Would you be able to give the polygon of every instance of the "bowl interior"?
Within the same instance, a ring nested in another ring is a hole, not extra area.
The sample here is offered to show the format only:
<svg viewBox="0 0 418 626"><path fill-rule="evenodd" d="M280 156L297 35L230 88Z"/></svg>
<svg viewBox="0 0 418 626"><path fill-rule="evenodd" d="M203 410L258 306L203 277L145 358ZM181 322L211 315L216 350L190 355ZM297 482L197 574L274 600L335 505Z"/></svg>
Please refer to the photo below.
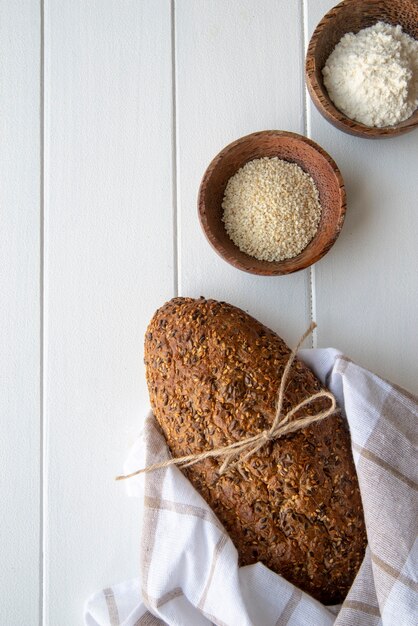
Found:
<svg viewBox="0 0 418 626"><path fill-rule="evenodd" d="M312 36L307 55L307 74L308 86L315 103L319 109L325 108L329 115L328 119L340 127L344 125L349 126L342 129L355 134L381 135L396 134L410 130L418 123L418 110L408 119L395 125L382 128L372 128L357 122L353 122L347 118L337 109L328 96L327 90L323 82L322 71L326 61L336 45L344 35L349 32L357 33L364 28L371 26L381 21L394 25L400 24L403 31L412 37L418 40L418 3L414 0L346 0L330 10L320 23Z"/></svg>
<svg viewBox="0 0 418 626"><path fill-rule="evenodd" d="M328 155L312 142L295 134L267 131L262 133L256 133L234 143L223 150L210 165L203 179L199 195L199 216L206 235L212 245L221 256L236 267L248 272L267 275L284 274L302 269L317 261L331 247L339 233L343 222L345 210L345 195L341 176L335 164ZM262 157L276 157L298 164L303 170L311 175L318 189L322 211L321 219L316 236L298 256L279 262L260 261L239 250L226 233L222 219L222 203L226 186L230 177L247 162Z"/></svg>

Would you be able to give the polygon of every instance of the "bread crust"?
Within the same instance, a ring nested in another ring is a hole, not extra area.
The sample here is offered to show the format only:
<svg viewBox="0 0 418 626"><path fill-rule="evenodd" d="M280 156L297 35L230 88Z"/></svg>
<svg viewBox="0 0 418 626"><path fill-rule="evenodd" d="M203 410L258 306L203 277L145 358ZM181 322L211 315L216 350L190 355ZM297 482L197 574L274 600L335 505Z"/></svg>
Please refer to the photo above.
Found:
<svg viewBox="0 0 418 626"><path fill-rule="evenodd" d="M344 418L337 414L303 430L265 445L261 450L224 475L219 475L220 459L208 459L184 470L193 485L213 509L225 527L238 551L240 564L247 565L260 561L326 605L342 602L353 581L364 555L366 536L361 498L352 456L348 429ZM203 299L175 298L159 309L150 322L145 339L146 374L152 409L161 427L173 456L197 453L234 442L258 433L272 424L281 376L291 351L280 337L240 309L226 303ZM285 412L302 400L324 388L311 371L300 360L295 360L289 378L283 406ZM307 410L313 413L327 407L327 400L318 400Z"/></svg>

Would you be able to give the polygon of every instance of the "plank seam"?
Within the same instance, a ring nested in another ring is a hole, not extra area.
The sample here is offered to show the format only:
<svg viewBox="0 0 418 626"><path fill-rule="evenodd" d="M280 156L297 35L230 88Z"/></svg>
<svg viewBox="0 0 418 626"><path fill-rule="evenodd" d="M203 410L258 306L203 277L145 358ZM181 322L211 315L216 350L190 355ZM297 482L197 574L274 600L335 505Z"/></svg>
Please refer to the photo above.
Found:
<svg viewBox="0 0 418 626"><path fill-rule="evenodd" d="M307 19L308 11L307 0L301 0L302 30L302 73L303 87L303 111L304 135L311 138L311 125L309 101L309 97L304 77L305 75L304 69L308 43L308 28ZM316 298L315 265L309 267L309 298L310 320L311 322L316 321ZM311 336L311 348L317 348L317 331L315 328Z"/></svg>
<svg viewBox="0 0 418 626"><path fill-rule="evenodd" d="M45 534L44 523L45 518L44 511L45 504L44 497L44 472L45 438L44 417L45 413L44 396L44 319L45 299L44 288L45 284L44 275L45 240L44 212L45 202L45 179L44 175L45 151L44 137L45 125L45 99L44 95L45 73L44 23L45 13L44 0L40 0L40 62L39 79L40 83L39 104L40 108L39 112L40 176L39 204L40 208L40 235L39 253L40 257L39 272L39 306L40 326L39 330L40 356L39 366L40 370L40 378L39 382L40 388L40 429L39 444L40 448L39 511L40 518L39 531L39 625L44 623L44 576L45 571L44 560L44 538Z"/></svg>
<svg viewBox="0 0 418 626"><path fill-rule="evenodd" d="M179 296L179 248L178 241L179 225L178 202L177 167L177 99L176 76L176 39L175 16L175 0L171 0L171 63L172 85L172 216L173 238L173 287L175 296Z"/></svg>

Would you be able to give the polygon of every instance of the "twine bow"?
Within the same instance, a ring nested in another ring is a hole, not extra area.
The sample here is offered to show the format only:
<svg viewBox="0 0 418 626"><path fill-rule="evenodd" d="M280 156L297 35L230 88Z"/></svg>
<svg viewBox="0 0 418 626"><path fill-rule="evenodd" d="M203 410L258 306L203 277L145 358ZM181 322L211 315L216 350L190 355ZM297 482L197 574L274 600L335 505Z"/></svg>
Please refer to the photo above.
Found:
<svg viewBox="0 0 418 626"><path fill-rule="evenodd" d="M302 429L326 418L336 412L337 406L333 394L327 390L323 390L306 398L282 416L282 409L285 391L291 367L297 352L303 342L317 325L313 322L301 338L296 347L292 350L284 370L281 381L278 396L275 416L271 427L255 435L222 447L195 454L179 457L153 464L126 475L117 476L115 480L123 480L140 474L146 473L173 465L177 465L181 467L188 467L208 458L225 458L219 470L219 474L223 474L227 470L244 461L261 449L266 443ZM326 398L331 401L329 408L314 415L309 415L290 422L292 417L299 411L316 400Z"/></svg>

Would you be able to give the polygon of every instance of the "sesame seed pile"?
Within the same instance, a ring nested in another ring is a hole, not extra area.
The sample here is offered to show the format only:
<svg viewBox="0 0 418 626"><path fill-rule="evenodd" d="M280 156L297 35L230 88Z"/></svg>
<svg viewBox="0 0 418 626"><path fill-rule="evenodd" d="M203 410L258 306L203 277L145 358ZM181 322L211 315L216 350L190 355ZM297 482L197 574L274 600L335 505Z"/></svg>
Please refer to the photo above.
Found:
<svg viewBox="0 0 418 626"><path fill-rule="evenodd" d="M227 184L222 205L225 228L229 236L240 250L260 260L271 261L279 261L294 257L301 253L317 232L321 214L318 191L310 175L304 172L297 164L288 162L275 157L271 158L266 157L249 161L231 177Z"/></svg>

